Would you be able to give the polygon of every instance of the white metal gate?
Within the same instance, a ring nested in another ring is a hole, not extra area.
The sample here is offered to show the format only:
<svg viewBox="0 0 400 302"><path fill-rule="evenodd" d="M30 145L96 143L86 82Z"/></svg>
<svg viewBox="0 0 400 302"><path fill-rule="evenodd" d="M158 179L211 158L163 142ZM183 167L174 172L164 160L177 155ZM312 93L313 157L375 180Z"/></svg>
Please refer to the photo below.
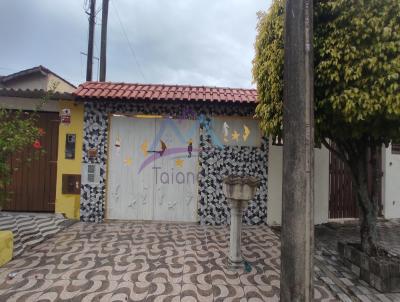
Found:
<svg viewBox="0 0 400 302"><path fill-rule="evenodd" d="M144 118L121 116L111 116L110 138L109 144L107 218L112 219L147 220L174 221L196 221L197 199L198 131L198 126L196 122L191 120L178 120L174 119L149 117Z"/></svg>

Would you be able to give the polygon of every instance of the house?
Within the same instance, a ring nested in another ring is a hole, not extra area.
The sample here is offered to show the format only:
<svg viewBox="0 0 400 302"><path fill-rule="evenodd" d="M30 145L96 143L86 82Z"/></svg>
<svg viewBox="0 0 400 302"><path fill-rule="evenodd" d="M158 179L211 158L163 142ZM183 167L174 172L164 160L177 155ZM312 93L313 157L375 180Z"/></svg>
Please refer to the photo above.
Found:
<svg viewBox="0 0 400 302"><path fill-rule="evenodd" d="M70 93L74 91L76 87L71 83L66 80L52 71L42 65L35 67L4 76L0 76L0 89L4 89L30 91L38 90L41 91L47 91L51 89L58 92L63 92Z"/></svg>
<svg viewBox="0 0 400 302"><path fill-rule="evenodd" d="M244 221L249 224L267 223L273 225L281 224L282 192L282 147L271 139L263 137L253 116L257 100L256 90L178 85L152 85L102 82L87 82L80 85L74 93L74 102L64 103L72 110L70 134L76 131L77 141L82 139L83 149L77 142L77 157L58 165L58 173L64 175L63 179L72 179L71 186L81 180L80 189L71 194L61 194L57 200L65 209L79 206L79 216L82 221L97 222L107 219L174 221L199 222L203 224L226 224L229 219L229 209L222 191L222 178L228 174L253 175L262 180L256 196L250 203L244 215ZM327 222L330 218L345 218L358 216L354 199L350 193L351 183L342 164L325 148L315 148L315 195L314 218L316 224ZM382 150L383 179L382 184L382 216L389 218L400 217L398 174L400 170L400 155L395 145ZM65 146L65 141L60 141L60 147ZM82 148L82 158L78 155ZM74 195L74 202L69 200Z"/></svg>
<svg viewBox="0 0 400 302"><path fill-rule="evenodd" d="M28 148L20 154L15 154L11 160L12 168L18 168L13 175L12 186L8 189L14 193L11 196L11 201L5 205L4 209L9 211L30 212L54 212L56 196L58 147L59 143L59 114L61 103L60 99L65 101L72 100L71 92L75 90L75 86L50 70L42 66L32 68L20 71L0 78L0 107L7 108L13 110L18 109L23 110L29 113L36 110L38 115L37 126L43 129L45 134L41 139L41 143L46 153L37 160L33 161L30 165L21 165L17 159L31 157L33 151ZM43 104L43 98L48 95L48 90L53 90L54 92L49 100Z"/></svg>
<svg viewBox="0 0 400 302"><path fill-rule="evenodd" d="M80 214L81 220L97 222L105 219L126 219L199 222L210 224L225 224L230 216L222 189L222 178L229 174L248 174L258 177L261 181L258 192L245 214L245 221L253 224L266 222L267 170L262 168L267 166L268 156L268 140L262 137L256 120L252 119L257 97L255 90L206 87L166 85L143 85L137 84L88 82L79 86L74 93L76 103L80 103L84 112L83 129L83 145Z"/></svg>

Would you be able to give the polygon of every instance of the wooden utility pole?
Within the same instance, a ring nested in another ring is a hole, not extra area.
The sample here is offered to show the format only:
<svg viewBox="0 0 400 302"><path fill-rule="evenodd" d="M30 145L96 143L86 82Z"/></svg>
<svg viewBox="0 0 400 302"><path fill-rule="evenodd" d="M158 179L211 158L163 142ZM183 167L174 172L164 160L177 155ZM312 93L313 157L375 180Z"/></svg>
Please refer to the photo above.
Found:
<svg viewBox="0 0 400 302"><path fill-rule="evenodd" d="M103 83L106 79L106 60L107 38L107 32L108 12L109 0L103 0L102 5L102 16L101 37L101 41L100 62L100 73L99 80Z"/></svg>
<svg viewBox="0 0 400 302"><path fill-rule="evenodd" d="M88 43L87 60L87 64L86 81L92 81L93 53L94 40L95 20L95 14L96 0L90 0L90 4L89 23L89 32Z"/></svg>
<svg viewBox="0 0 400 302"><path fill-rule="evenodd" d="M313 301L313 267L314 233L313 205L314 201L313 177L314 167L314 128L313 79L313 49L312 45L313 29L313 0L286 0L284 63L284 73L283 154L283 189L281 267L281 292L280 296L282 302Z"/></svg>

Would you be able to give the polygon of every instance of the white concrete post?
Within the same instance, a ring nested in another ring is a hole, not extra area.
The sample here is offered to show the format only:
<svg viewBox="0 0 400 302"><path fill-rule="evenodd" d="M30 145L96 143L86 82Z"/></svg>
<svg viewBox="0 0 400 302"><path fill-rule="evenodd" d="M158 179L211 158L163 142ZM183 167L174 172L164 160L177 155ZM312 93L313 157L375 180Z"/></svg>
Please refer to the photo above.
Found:
<svg viewBox="0 0 400 302"><path fill-rule="evenodd" d="M242 267L244 261L241 254L241 240L242 218L243 209L247 206L249 200L253 198L259 182L256 178L247 176L243 177L229 176L223 180L223 188L225 196L226 196L231 207L230 241L230 246L228 264L230 269L234 269Z"/></svg>
<svg viewBox="0 0 400 302"><path fill-rule="evenodd" d="M242 218L242 214L243 210L247 205L246 201L235 200L231 200L230 205L231 203L231 214L230 237L230 242L229 261L232 266L239 266L243 263L243 259L241 253L241 238Z"/></svg>

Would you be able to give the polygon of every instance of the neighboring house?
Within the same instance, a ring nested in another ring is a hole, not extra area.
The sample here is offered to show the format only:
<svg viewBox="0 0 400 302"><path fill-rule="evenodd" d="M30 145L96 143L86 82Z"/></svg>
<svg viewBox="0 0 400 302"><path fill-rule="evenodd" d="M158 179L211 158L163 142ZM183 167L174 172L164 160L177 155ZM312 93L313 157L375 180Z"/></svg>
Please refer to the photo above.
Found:
<svg viewBox="0 0 400 302"><path fill-rule="evenodd" d="M28 91L37 90L47 91L51 89L55 90L57 92L63 92L70 93L74 91L76 87L71 83L45 67L40 65L40 66L35 67L17 72L12 74L0 77L0 89L5 88L7 89Z"/></svg>
<svg viewBox="0 0 400 302"><path fill-rule="evenodd" d="M315 149L314 184L314 220L315 224L326 223L330 219L337 219L358 218L358 208L356 204L355 193L352 189L351 178L349 171L338 158L324 147L321 149ZM380 216L387 219L394 218L400 218L400 144L391 144L388 148L382 147L382 152L380 158L382 168L381 191L379 210L380 210ZM282 214L282 180L283 158L282 146L278 146L270 142L269 151L269 178L267 212L267 221L269 225L280 225ZM372 183L372 178L370 178L370 186Z"/></svg>
<svg viewBox="0 0 400 302"><path fill-rule="evenodd" d="M59 114L61 102L58 100L72 100L71 92L75 90L75 86L48 69L42 66L32 68L15 73L0 78L0 106L12 110L19 109L29 112L36 110L40 106L37 112L38 116L38 127L42 128L46 133L41 139L41 143L46 152L38 160L34 160L31 164L20 164L18 158L29 158L32 154L32 150L28 148L20 154L15 154L11 160L12 168L18 168L13 175L12 184L9 189L12 193L10 202L3 209L11 211L34 212L55 212L57 164L59 140ZM54 94L46 103L41 106L44 98L49 90L54 90Z"/></svg>

